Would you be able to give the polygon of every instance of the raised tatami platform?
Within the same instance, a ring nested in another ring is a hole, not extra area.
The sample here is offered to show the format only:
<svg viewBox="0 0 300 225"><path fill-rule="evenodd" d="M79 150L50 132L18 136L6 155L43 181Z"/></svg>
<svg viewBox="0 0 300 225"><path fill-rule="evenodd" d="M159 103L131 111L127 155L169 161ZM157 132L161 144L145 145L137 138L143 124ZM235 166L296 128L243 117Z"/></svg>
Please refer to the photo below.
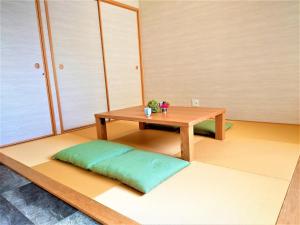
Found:
<svg viewBox="0 0 300 225"><path fill-rule="evenodd" d="M165 182L148 194L142 196L121 187L115 187L100 195L95 199L99 202L143 224L275 224L283 200L288 186L288 182L282 180L260 176L197 162L193 162L190 167L185 168L184 170Z"/></svg>
<svg viewBox="0 0 300 225"><path fill-rule="evenodd" d="M225 141L219 141L209 138L196 136L195 140L196 161L145 195L139 193L118 182L64 163L51 160L53 154L67 147L96 139L96 132L95 127L84 129L61 135L9 147L0 150L4 154L42 174L128 217L139 223L164 224L275 224L289 184L300 153L299 146L299 126L248 122L233 121L234 127L227 132ZM145 130L139 131L138 124L131 122L118 121L108 123L108 139L148 150L174 155L180 154L180 139L179 134L165 131Z"/></svg>

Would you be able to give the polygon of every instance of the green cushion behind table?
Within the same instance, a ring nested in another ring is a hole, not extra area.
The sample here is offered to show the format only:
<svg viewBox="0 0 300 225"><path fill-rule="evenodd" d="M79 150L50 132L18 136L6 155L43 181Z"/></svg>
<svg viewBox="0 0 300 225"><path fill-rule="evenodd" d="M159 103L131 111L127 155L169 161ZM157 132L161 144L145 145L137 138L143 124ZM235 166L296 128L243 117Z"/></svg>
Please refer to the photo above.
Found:
<svg viewBox="0 0 300 225"><path fill-rule="evenodd" d="M146 128L149 129L160 130L167 131L178 132L180 131L180 127L178 126L165 125L157 124L152 124L148 123L147 125L146 123Z"/></svg>
<svg viewBox="0 0 300 225"><path fill-rule="evenodd" d="M215 120L207 120L202 122L201 122L195 125L194 126L194 134L199 135L214 136L215 134ZM225 130L227 130L233 126L233 124L228 122L226 122L225 125Z"/></svg>
<svg viewBox="0 0 300 225"><path fill-rule="evenodd" d="M90 169L92 165L97 163L125 153L132 150L134 148L129 146L111 142L102 140L96 140L98 141L93 141L73 146L69 148L63 150L55 154L52 158L67 162L86 169Z"/></svg>
<svg viewBox="0 0 300 225"><path fill-rule="evenodd" d="M207 120L194 125L194 134L197 135L211 136L214 137L215 135L215 120ZM169 131L178 132L180 131L180 127L176 126L171 126L156 124L146 124L146 128L151 129ZM233 124L228 122L226 122L225 125L225 130L227 130L233 126Z"/></svg>
<svg viewBox="0 0 300 225"><path fill-rule="evenodd" d="M180 170L189 165L189 162L183 160L168 156L156 153L139 150L133 150L129 152L120 156L95 164L91 169L92 171L118 180L144 193L146 193L153 189L156 186Z"/></svg>

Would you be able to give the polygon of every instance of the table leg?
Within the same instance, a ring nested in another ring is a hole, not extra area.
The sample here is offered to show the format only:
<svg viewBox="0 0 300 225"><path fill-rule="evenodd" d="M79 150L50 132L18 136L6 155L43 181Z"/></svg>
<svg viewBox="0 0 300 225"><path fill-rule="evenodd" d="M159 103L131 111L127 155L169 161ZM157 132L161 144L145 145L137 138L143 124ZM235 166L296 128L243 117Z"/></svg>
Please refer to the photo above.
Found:
<svg viewBox="0 0 300 225"><path fill-rule="evenodd" d="M182 126L180 127L181 145L181 158L184 160L191 161L193 160L194 148L194 144L193 140L194 136L193 130L193 126Z"/></svg>
<svg viewBox="0 0 300 225"><path fill-rule="evenodd" d="M107 135L106 122L105 118L97 118L96 116L96 124L97 134L97 138L100 139L107 140Z"/></svg>
<svg viewBox="0 0 300 225"><path fill-rule="evenodd" d="M145 123L143 122L139 122L139 128L140 130L144 130L145 128Z"/></svg>
<svg viewBox="0 0 300 225"><path fill-rule="evenodd" d="M215 118L215 128L216 132L215 135L215 139L222 140L226 139L225 138L225 114L224 113L217 115Z"/></svg>

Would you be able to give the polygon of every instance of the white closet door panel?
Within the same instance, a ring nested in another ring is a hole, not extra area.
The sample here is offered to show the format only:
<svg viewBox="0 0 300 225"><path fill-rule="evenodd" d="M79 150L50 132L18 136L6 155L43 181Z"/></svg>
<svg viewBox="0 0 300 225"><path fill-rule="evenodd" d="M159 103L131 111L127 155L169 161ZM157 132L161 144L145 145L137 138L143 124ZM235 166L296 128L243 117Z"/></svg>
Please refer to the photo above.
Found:
<svg viewBox="0 0 300 225"><path fill-rule="evenodd" d="M37 19L34 0L30 1L0 1L1 7L0 6L1 17L1 101L0 106L1 122L0 126L1 130L1 145L9 144L51 134L52 129L45 78L43 75L43 63L41 53ZM34 69L34 63L40 63L40 69Z"/></svg>
<svg viewBox="0 0 300 225"><path fill-rule="evenodd" d="M105 56L107 72L108 86L110 105L111 110L123 108L140 105L142 104L141 83L139 56L138 29L137 24L137 13L133 11L102 2L101 5L101 10L103 33L105 52Z"/></svg>
<svg viewBox="0 0 300 225"><path fill-rule="evenodd" d="M48 6L52 31L53 44L59 90L64 130L86 125L94 123L94 113L107 111L106 95L101 47L97 1L48 1ZM62 64L64 68L60 70L59 65Z"/></svg>

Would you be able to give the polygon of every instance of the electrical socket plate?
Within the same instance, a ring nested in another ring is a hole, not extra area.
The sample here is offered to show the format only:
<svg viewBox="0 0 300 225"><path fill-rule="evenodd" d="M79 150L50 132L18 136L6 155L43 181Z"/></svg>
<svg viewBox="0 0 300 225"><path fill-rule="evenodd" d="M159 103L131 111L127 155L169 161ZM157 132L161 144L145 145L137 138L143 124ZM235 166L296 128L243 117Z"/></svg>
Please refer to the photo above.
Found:
<svg viewBox="0 0 300 225"><path fill-rule="evenodd" d="M199 101L199 99L194 99L190 100L192 101L192 106L195 107L199 107L200 106Z"/></svg>

